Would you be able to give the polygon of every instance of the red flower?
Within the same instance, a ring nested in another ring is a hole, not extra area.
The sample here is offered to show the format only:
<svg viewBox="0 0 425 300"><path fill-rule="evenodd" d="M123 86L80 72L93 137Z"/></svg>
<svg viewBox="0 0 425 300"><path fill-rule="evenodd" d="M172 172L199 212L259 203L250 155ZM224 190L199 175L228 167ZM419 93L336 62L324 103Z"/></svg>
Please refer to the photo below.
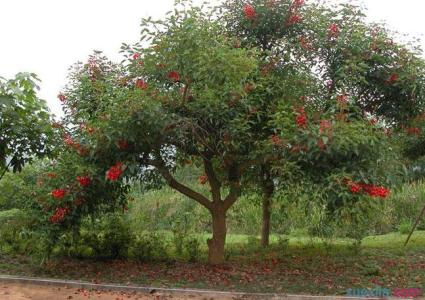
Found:
<svg viewBox="0 0 425 300"><path fill-rule="evenodd" d="M172 80L170 81L176 82L180 81L180 76L178 72L176 71L172 71L167 74L168 79Z"/></svg>
<svg viewBox="0 0 425 300"><path fill-rule="evenodd" d="M134 53L133 55L133 59L136 60L138 60L140 58L140 54L138 53Z"/></svg>
<svg viewBox="0 0 425 300"><path fill-rule="evenodd" d="M372 197L378 197L385 198L389 195L390 191L384 187L377 186L371 185L362 185L364 191Z"/></svg>
<svg viewBox="0 0 425 300"><path fill-rule="evenodd" d="M253 6L249 4L246 4L243 9L244 14L247 19L249 20L253 20L256 16L256 12Z"/></svg>
<svg viewBox="0 0 425 300"><path fill-rule="evenodd" d="M81 186L88 186L91 182L91 181L90 177L86 176L77 176L77 180Z"/></svg>
<svg viewBox="0 0 425 300"><path fill-rule="evenodd" d="M367 194L372 197L376 197L385 198L389 196L390 192L390 190L384 187L372 185L370 184L362 184L353 182L349 182L348 184L349 190L350 188L351 193L356 194L363 192Z"/></svg>
<svg viewBox="0 0 425 300"><path fill-rule="evenodd" d="M362 191L362 187L361 185L357 183L351 182L349 185L350 192L354 194L357 194L361 192Z"/></svg>
<svg viewBox="0 0 425 300"><path fill-rule="evenodd" d="M62 199L66 194L66 190L62 189L56 189L52 191L51 194L55 199Z"/></svg>
<svg viewBox="0 0 425 300"><path fill-rule="evenodd" d="M123 166L121 162L117 162L114 166L110 167L110 169L106 172L106 176L108 180L114 181L118 180L121 175L122 175L123 171Z"/></svg>
<svg viewBox="0 0 425 300"><path fill-rule="evenodd" d="M390 77L388 81L389 83L393 83L397 81L398 79L398 75L394 73L390 76Z"/></svg>
<svg viewBox="0 0 425 300"><path fill-rule="evenodd" d="M295 119L296 125L299 128L306 128L307 126L307 116L303 107L299 109L298 110L298 114Z"/></svg>
<svg viewBox="0 0 425 300"><path fill-rule="evenodd" d="M304 0L294 0L292 4L293 7L297 8L301 7L304 3Z"/></svg>
<svg viewBox="0 0 425 300"><path fill-rule="evenodd" d="M203 185L206 184L206 183L208 180L206 175L203 175L199 176L199 183Z"/></svg>
<svg viewBox="0 0 425 300"><path fill-rule="evenodd" d="M328 33L330 37L336 37L338 36L340 32L337 24L333 23L329 25L328 29Z"/></svg>
<svg viewBox="0 0 425 300"><path fill-rule="evenodd" d="M148 88L148 84L143 80L141 79L137 79L135 85L138 89L139 88L143 90L146 90Z"/></svg>
<svg viewBox="0 0 425 300"><path fill-rule="evenodd" d="M124 150L128 149L129 144L128 143L126 140L120 139L122 140L118 140L116 146L117 144L117 146L120 150Z"/></svg>
<svg viewBox="0 0 425 300"><path fill-rule="evenodd" d="M55 224L63 221L65 217L69 212L69 208L67 207L63 208L57 207L59 208L56 208L54 215L53 214L50 218L50 222L53 224Z"/></svg>
<svg viewBox="0 0 425 300"><path fill-rule="evenodd" d="M298 23L301 22L301 17L299 15L295 14L293 15L291 15L287 23L289 25L293 25Z"/></svg>
<svg viewBox="0 0 425 300"><path fill-rule="evenodd" d="M58 98L62 103L66 101L66 97L63 93L59 93L61 94L58 94Z"/></svg>

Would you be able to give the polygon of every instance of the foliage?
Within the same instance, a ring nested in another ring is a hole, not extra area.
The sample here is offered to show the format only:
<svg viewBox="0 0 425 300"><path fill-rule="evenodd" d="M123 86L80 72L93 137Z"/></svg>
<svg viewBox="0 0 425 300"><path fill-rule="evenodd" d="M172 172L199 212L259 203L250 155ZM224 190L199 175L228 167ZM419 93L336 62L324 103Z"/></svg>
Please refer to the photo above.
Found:
<svg viewBox="0 0 425 300"><path fill-rule="evenodd" d="M51 123L51 117L47 107L46 102L38 97L36 91L38 88L37 83L38 79L35 74L23 73L18 73L14 79L7 80L1 77L0 78L0 180L4 172L10 167L15 171L20 171L24 164L36 157L41 157L50 154L53 135Z"/></svg>

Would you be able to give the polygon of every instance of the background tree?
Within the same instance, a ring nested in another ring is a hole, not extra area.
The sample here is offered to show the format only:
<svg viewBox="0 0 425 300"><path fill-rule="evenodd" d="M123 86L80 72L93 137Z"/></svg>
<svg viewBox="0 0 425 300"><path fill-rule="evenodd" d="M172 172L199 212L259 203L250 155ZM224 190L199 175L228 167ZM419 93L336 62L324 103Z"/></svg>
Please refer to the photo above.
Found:
<svg viewBox="0 0 425 300"><path fill-rule="evenodd" d="M333 106L334 112L344 117L350 107L352 116L356 114L359 119L363 113L373 123L382 122L387 132L393 127L404 123L410 118L421 112L425 98L423 86L425 75L424 63L420 56L420 50L416 47L394 43L391 33L381 25L367 23L361 8L351 4L332 5L328 2L307 4L303 0L285 1L274 1L256 0L244 2L229 0L222 5L227 34L238 37L237 43L242 47L259 49L262 61L268 74L274 74L276 85L266 90L273 91L259 96L265 98L271 111L276 103L273 99L294 97L289 87L278 93L276 87L287 80L287 75L281 70L296 66L298 72L304 72L316 79L314 92L300 95L306 102L317 108L328 110ZM274 161L260 166L253 178L255 182L259 183L263 192L263 212L262 243L265 247L269 241L271 199L282 175L272 171ZM333 126L332 120L323 120L320 131L328 132L328 136L322 136L319 142L325 147ZM266 127L268 120L264 119L262 127ZM275 135L274 140L279 142L279 137ZM314 172L320 174L328 176L328 173ZM284 156L286 161L292 158ZM269 136L275 133L268 131Z"/></svg>
<svg viewBox="0 0 425 300"><path fill-rule="evenodd" d="M37 96L36 91L38 88L36 84L38 80L35 74L23 73L18 73L14 79L6 80L0 76L0 180L6 171L11 168L15 171L20 171L24 164L36 157L44 156L50 153L49 142L53 135L51 124L51 117L45 102Z"/></svg>

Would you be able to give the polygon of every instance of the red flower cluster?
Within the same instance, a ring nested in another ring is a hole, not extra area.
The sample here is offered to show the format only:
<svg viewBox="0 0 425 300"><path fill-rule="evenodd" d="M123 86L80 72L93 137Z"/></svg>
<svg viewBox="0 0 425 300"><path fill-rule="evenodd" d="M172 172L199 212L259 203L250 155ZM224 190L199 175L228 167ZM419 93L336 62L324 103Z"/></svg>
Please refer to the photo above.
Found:
<svg viewBox="0 0 425 300"><path fill-rule="evenodd" d="M304 0L294 0L292 4L292 6L297 8L301 7L304 3Z"/></svg>
<svg viewBox="0 0 425 300"><path fill-rule="evenodd" d="M106 176L108 180L114 181L118 180L121 175L122 175L123 171L123 166L122 162L117 162L114 166L110 167L110 169L106 172Z"/></svg>
<svg viewBox="0 0 425 300"><path fill-rule="evenodd" d="M406 128L406 133L409 135L420 135L421 133L421 129L417 127L409 127L411 128Z"/></svg>
<svg viewBox="0 0 425 300"><path fill-rule="evenodd" d="M255 19L256 15L256 12L253 6L249 4L246 4L243 9L244 14L246 19L251 20Z"/></svg>
<svg viewBox="0 0 425 300"><path fill-rule="evenodd" d="M66 101L66 97L63 93L59 93L61 94L58 94L58 98L62 103Z"/></svg>
<svg viewBox="0 0 425 300"><path fill-rule="evenodd" d="M51 194L55 199L62 199L66 194L66 190L62 189L56 189L52 191Z"/></svg>
<svg viewBox="0 0 425 300"><path fill-rule="evenodd" d="M298 14L294 14L290 16L287 22L287 25L293 25L301 22L302 19L301 18Z"/></svg>
<svg viewBox="0 0 425 300"><path fill-rule="evenodd" d="M384 187L372 185L350 182L348 185L350 192L354 194L358 194L362 192L366 193L367 194L372 197L378 197L385 198L389 196L390 190Z"/></svg>
<svg viewBox="0 0 425 300"><path fill-rule="evenodd" d="M140 89L145 90L148 88L148 84L142 79L137 79L135 85L136 87Z"/></svg>
<svg viewBox="0 0 425 300"><path fill-rule="evenodd" d="M338 37L340 32L337 24L333 23L329 25L328 29L328 33L329 37Z"/></svg>
<svg viewBox="0 0 425 300"><path fill-rule="evenodd" d="M91 182L91 181L90 177L86 176L77 176L77 180L81 186L88 186Z"/></svg>
<svg viewBox="0 0 425 300"><path fill-rule="evenodd" d="M116 144L117 146L120 150L124 150L128 149L129 145L127 141L123 139L119 139L121 140L118 140Z"/></svg>
<svg viewBox="0 0 425 300"><path fill-rule="evenodd" d="M199 177L199 183L203 185L207 183L208 180L206 175L202 175L200 176Z"/></svg>
<svg viewBox="0 0 425 300"><path fill-rule="evenodd" d="M65 217L69 212L69 208L67 207L63 208L57 207L59 208L56 208L54 215L53 214L50 218L50 222L54 224L58 223L63 221Z"/></svg>
<svg viewBox="0 0 425 300"><path fill-rule="evenodd" d="M136 60L138 60L140 58L140 54L138 53L134 53L133 55L133 59Z"/></svg>
<svg viewBox="0 0 425 300"><path fill-rule="evenodd" d="M168 79L172 80L170 81L176 82L180 81L180 76L178 72L176 71L172 71L167 74Z"/></svg>
<svg viewBox="0 0 425 300"><path fill-rule="evenodd" d="M349 186L350 192L356 194L360 193L362 190L362 186L360 184L356 183L352 182L354 183L350 183Z"/></svg>
<svg viewBox="0 0 425 300"><path fill-rule="evenodd" d="M299 128L306 128L307 126L307 116L303 107L302 107L296 112L298 112L298 116L297 114L295 121L296 121L296 126Z"/></svg>
<svg viewBox="0 0 425 300"><path fill-rule="evenodd" d="M398 81L398 75L394 73L388 78L390 79L385 80L385 83L390 84L392 84Z"/></svg>

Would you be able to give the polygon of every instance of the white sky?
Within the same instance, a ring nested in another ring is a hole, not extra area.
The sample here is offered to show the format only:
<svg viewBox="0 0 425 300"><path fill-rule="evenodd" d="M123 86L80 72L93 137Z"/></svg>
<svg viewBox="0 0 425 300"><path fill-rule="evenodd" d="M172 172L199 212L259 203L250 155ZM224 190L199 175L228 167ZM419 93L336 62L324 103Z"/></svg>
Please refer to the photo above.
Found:
<svg viewBox="0 0 425 300"><path fill-rule="evenodd" d="M22 71L35 72L42 81L40 93L41 98L46 99L52 112L58 116L62 115L59 101L56 96L65 83L69 66L78 61L85 61L90 53L94 50L101 50L111 59L115 61L121 61L119 50L122 42L131 43L138 41L140 18L150 16L156 18L161 17L172 8L174 0L19 0L0 0L0 75L9 78ZM423 14L425 10L425 0L361 0L368 9L368 18L372 21L385 21L391 29L417 37L421 38L422 47L425 48L425 18Z"/></svg>

